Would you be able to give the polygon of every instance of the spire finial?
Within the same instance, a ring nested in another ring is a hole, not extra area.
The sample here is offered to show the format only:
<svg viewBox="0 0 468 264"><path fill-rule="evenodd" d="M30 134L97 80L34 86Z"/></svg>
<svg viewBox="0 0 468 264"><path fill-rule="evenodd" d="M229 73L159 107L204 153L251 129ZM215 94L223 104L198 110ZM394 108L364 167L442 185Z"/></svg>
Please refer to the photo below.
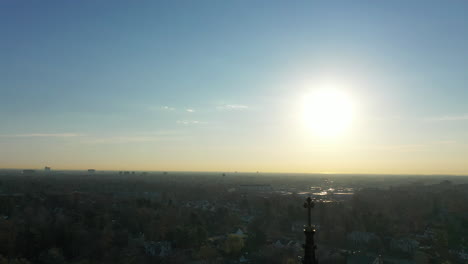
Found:
<svg viewBox="0 0 468 264"><path fill-rule="evenodd" d="M311 224L311 210L314 206L314 202L312 200L310 196L306 199L306 202L304 204L304 208L307 208L308 210L308 227L309 227L313 226Z"/></svg>

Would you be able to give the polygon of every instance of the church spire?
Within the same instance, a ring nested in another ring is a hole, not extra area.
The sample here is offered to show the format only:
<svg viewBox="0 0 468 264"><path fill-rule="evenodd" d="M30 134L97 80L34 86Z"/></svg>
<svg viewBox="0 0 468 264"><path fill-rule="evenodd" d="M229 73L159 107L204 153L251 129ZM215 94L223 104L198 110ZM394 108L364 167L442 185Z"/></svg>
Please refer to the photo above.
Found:
<svg viewBox="0 0 468 264"><path fill-rule="evenodd" d="M315 253L316 246L314 242L314 238L315 230L314 226L312 226L311 221L311 210L314 206L314 203L310 197L309 196L304 204L304 208L308 208L308 222L304 229L305 239L305 244L303 245L304 251L304 257L302 263L305 264L317 264L318 262L316 258Z"/></svg>

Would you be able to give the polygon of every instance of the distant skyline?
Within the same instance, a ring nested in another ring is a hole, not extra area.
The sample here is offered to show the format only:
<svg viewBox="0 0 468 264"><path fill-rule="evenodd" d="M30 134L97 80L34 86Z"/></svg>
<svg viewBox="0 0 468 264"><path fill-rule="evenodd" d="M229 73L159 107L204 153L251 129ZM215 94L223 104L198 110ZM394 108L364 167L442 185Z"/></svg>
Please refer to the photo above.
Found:
<svg viewBox="0 0 468 264"><path fill-rule="evenodd" d="M242 171L318 173L417 174L468 174L468 15L468 1L457 0L445 1L255 1L112 1L28 1L4 0L0 4L0 168L25 168L80 169L150 171ZM352 121L336 135L330 136L310 128L315 119L304 118L304 98L325 87L339 90L349 96L353 106Z"/></svg>

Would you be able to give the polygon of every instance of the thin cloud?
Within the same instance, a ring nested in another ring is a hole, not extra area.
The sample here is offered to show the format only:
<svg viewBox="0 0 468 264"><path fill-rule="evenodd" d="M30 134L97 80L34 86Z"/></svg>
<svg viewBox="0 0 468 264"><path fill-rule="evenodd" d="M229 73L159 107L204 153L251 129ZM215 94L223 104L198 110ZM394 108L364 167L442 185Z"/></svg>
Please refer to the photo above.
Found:
<svg viewBox="0 0 468 264"><path fill-rule="evenodd" d="M249 107L245 105L237 104L225 104L227 105L218 106L217 109L222 110L247 110Z"/></svg>
<svg viewBox="0 0 468 264"><path fill-rule="evenodd" d="M187 109L186 108L186 112L192 113L196 111L193 109L189 109L191 108Z"/></svg>
<svg viewBox="0 0 468 264"><path fill-rule="evenodd" d="M7 137L24 138L43 137L48 137L63 138L80 137L85 135L74 133L31 133L29 134L0 134L0 137Z"/></svg>
<svg viewBox="0 0 468 264"><path fill-rule="evenodd" d="M167 112L172 112L176 110L176 108L170 106L164 105L166 106L162 106L148 105L150 106L145 106L145 108L147 111L154 112L158 112L162 111Z"/></svg>
<svg viewBox="0 0 468 264"><path fill-rule="evenodd" d="M176 109L174 107L164 106L162 106L161 109L165 111L173 111Z"/></svg>
<svg viewBox="0 0 468 264"><path fill-rule="evenodd" d="M430 117L425 119L427 121L464 121L468 120L468 114L464 114L462 115L450 115L434 117Z"/></svg>
<svg viewBox="0 0 468 264"><path fill-rule="evenodd" d="M182 130L159 130L157 131L152 131L140 132L133 134L136 136L168 136L183 135L185 132Z"/></svg>
<svg viewBox="0 0 468 264"><path fill-rule="evenodd" d="M186 125L194 125L203 124L206 122L202 122L197 120L177 120L176 122L177 124Z"/></svg>
<svg viewBox="0 0 468 264"><path fill-rule="evenodd" d="M112 136L110 137L102 137L90 138L84 141L84 143L93 144L108 144L129 143L153 142L170 141L174 141L181 140L184 138L180 136Z"/></svg>

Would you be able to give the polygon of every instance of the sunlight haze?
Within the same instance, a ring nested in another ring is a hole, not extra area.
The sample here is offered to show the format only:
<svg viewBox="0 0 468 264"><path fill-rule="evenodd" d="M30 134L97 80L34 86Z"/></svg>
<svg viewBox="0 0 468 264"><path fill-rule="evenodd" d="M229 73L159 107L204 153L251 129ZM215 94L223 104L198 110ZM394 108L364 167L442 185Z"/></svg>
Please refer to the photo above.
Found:
<svg viewBox="0 0 468 264"><path fill-rule="evenodd" d="M415 174L468 174L468 15L468 1L349 1L265 1L141 1L137 4L124 1L6 1L0 2L0 168L35 168L78 169L160 171L217 171Z"/></svg>

